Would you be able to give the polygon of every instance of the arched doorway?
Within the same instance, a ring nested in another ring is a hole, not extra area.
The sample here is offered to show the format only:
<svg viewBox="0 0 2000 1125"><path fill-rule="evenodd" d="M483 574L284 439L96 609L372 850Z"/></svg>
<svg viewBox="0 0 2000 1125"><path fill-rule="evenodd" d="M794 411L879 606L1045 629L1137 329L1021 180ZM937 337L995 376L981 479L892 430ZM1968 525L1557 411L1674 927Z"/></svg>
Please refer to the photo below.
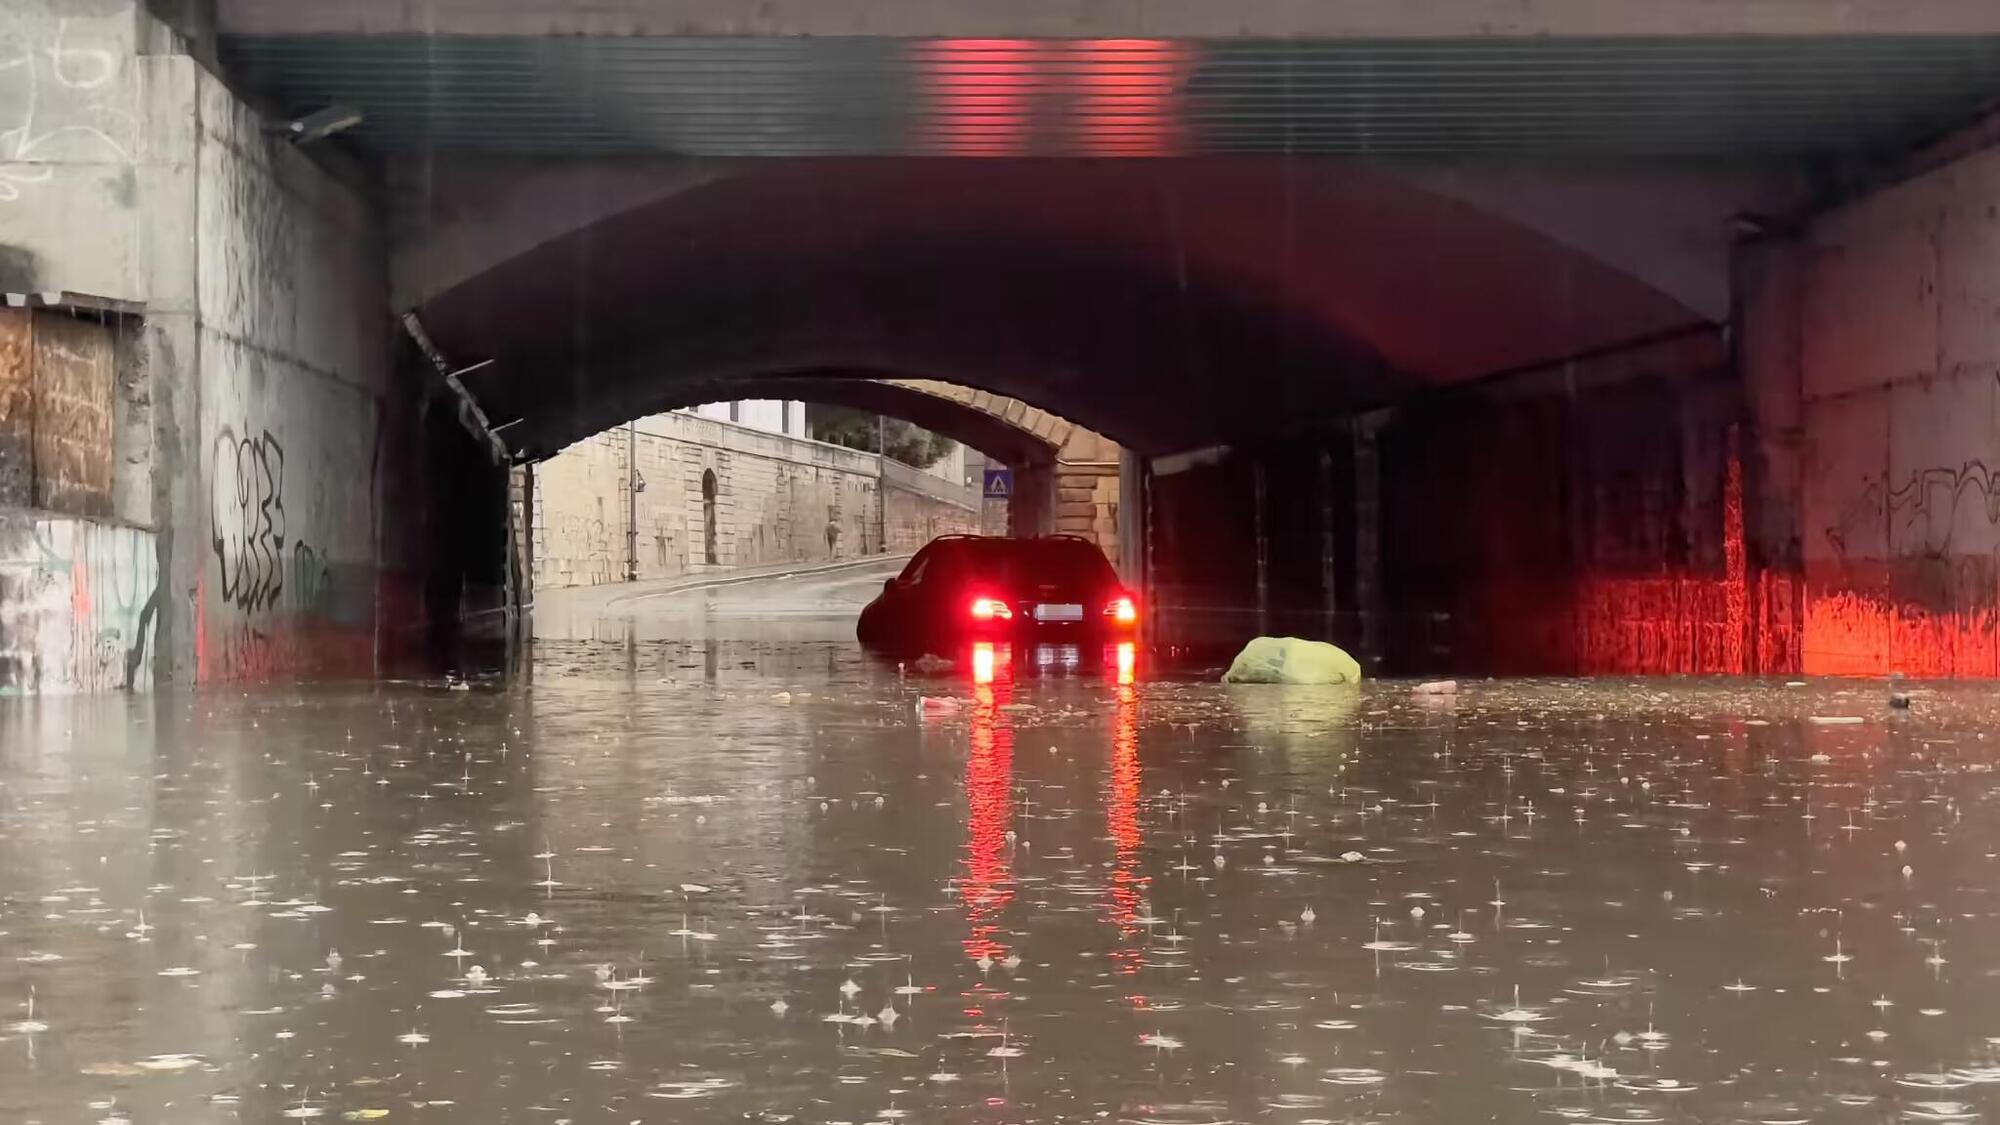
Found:
<svg viewBox="0 0 2000 1125"><path fill-rule="evenodd" d="M704 470L702 480L703 516L703 543L705 564L711 566L718 565L716 504L717 500L717 479L713 470Z"/></svg>

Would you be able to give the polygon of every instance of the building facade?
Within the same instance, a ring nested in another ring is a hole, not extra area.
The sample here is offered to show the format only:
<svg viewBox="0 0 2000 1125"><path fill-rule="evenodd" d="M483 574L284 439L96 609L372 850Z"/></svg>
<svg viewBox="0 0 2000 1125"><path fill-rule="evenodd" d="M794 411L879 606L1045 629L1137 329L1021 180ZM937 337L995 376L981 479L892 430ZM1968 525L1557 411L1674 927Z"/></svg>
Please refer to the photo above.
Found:
<svg viewBox="0 0 2000 1125"><path fill-rule="evenodd" d="M532 582L539 590L661 578L783 563L813 564L914 549L935 535L979 530L979 488L963 484L963 454L940 466L950 477L803 437L803 411L797 403L747 401L651 416L574 444L536 468L530 525ZM726 420L730 409L752 422Z"/></svg>

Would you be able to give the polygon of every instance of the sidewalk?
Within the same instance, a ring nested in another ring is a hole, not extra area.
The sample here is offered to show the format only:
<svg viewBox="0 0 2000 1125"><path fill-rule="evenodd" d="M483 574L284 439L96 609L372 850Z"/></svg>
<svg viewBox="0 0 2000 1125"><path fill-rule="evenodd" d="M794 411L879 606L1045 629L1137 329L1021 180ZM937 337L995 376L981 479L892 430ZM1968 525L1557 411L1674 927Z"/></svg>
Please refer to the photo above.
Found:
<svg viewBox="0 0 2000 1125"><path fill-rule="evenodd" d="M638 602L693 591L769 579L777 579L877 566L900 565L912 556L906 553L874 555L825 563L805 564L790 562L719 570L702 574L681 575L667 578L577 587L566 587L537 591L533 608L558 610L564 612L613 610Z"/></svg>

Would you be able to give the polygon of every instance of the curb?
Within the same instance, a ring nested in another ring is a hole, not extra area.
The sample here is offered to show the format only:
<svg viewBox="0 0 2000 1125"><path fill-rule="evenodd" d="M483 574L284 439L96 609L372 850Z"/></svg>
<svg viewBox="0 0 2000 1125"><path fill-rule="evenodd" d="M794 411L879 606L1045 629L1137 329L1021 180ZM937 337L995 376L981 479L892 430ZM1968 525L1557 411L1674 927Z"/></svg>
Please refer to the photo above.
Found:
<svg viewBox="0 0 2000 1125"><path fill-rule="evenodd" d="M768 580L775 580L828 573L897 561L905 561L912 556L908 553L875 555L864 558L789 570L740 575L728 575L655 590L613 597L604 602L604 608L610 609L646 600L702 590Z"/></svg>

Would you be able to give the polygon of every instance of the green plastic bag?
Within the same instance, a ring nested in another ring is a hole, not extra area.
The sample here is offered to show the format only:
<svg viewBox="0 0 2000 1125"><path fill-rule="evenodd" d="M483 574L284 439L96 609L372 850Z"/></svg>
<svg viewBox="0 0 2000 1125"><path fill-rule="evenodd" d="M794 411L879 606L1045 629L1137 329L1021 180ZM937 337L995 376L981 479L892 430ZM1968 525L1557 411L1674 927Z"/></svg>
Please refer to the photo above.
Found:
<svg viewBox="0 0 2000 1125"><path fill-rule="evenodd" d="M1222 679L1227 683L1324 684L1359 683L1363 676L1358 662L1344 650L1332 644L1293 638L1259 637L1249 642L1237 656Z"/></svg>

